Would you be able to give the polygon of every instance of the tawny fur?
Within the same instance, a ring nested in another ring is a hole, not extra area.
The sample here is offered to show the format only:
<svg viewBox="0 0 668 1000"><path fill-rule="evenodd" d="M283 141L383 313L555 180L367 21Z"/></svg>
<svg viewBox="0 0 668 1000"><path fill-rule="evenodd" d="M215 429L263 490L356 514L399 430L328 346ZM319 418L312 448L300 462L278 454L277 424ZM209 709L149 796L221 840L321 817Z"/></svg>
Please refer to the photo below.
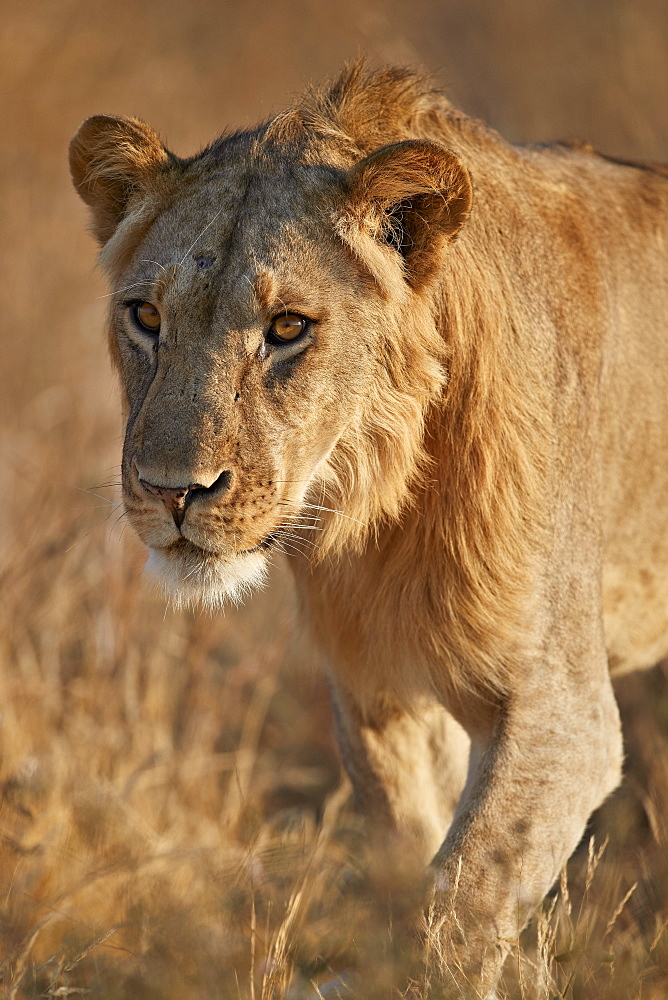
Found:
<svg viewBox="0 0 668 1000"><path fill-rule="evenodd" d="M589 815L619 780L622 741L608 670L649 665L668 652L668 492L667 181L663 168L619 163L583 147L516 147L456 110L420 75L399 68L370 73L359 63L256 131L225 135L189 161L167 152L149 127L132 119L89 118L71 144L74 183L89 206L113 290L110 343L122 377L128 416L124 461L124 497L131 519L182 597L197 593L211 603L260 577L270 543L302 552L292 560L302 612L328 662L341 750L361 804L390 830L404 831L425 857L439 847L466 779L449 832L434 860L441 927L456 981L490 992L508 946L579 840ZM266 339L273 318L288 311L314 320L298 345L277 346ZM198 485L181 527L140 480L172 488ZM132 299L154 303L162 315L160 339L152 342L130 321ZM226 469L225 489L210 490Z"/></svg>

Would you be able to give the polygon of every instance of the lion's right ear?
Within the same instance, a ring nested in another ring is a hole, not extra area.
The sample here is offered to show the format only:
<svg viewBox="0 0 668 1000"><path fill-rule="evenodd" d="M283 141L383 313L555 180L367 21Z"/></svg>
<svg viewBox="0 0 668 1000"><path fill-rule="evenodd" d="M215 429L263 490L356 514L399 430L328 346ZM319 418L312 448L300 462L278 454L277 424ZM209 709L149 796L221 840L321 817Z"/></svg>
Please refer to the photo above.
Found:
<svg viewBox="0 0 668 1000"><path fill-rule="evenodd" d="M112 236L127 210L130 199L137 192L149 187L151 180L168 163L170 156L151 127L138 119L97 115L85 120L71 142L69 152L70 169L76 190L92 211L93 233L102 245Z"/></svg>

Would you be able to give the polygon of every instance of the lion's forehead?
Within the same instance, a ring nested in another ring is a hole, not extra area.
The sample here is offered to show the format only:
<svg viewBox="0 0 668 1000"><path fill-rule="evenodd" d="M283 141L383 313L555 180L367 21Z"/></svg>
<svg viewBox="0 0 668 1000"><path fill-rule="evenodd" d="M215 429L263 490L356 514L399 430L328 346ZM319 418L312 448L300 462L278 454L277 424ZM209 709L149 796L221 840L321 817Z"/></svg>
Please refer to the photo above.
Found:
<svg viewBox="0 0 668 1000"><path fill-rule="evenodd" d="M149 258L165 267L185 265L186 261L199 262L214 255L219 259L222 255L229 261L243 261L251 256L266 262L281 262L281 249L292 249L315 236L321 228L326 214L322 210L318 179L297 169L284 167L270 172L253 169L240 174L222 170L200 179L198 183L184 184L162 209L145 235L134 256L136 264Z"/></svg>

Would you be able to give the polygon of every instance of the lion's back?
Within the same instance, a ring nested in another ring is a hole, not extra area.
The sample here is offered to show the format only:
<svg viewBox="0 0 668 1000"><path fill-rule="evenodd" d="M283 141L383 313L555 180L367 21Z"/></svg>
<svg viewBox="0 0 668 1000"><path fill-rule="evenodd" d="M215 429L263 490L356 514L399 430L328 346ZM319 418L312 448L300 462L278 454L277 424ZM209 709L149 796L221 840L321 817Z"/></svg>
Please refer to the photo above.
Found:
<svg viewBox="0 0 668 1000"><path fill-rule="evenodd" d="M668 654L668 171L644 166L619 165L618 170L624 175L623 197L606 229L609 235L607 293L609 300L609 316L601 372L602 493L603 525L603 601L607 644L612 671L617 672L651 665Z"/></svg>

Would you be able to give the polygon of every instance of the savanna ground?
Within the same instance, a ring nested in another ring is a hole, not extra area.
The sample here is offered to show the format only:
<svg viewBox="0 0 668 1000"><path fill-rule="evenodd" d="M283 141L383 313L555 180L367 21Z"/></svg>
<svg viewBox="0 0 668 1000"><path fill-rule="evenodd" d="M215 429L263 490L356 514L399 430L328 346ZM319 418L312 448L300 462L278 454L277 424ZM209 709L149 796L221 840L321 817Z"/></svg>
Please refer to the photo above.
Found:
<svg viewBox="0 0 668 1000"><path fill-rule="evenodd" d="M281 108L306 80L334 72L343 59L365 49L377 61L424 63L462 105L517 140L582 135L614 154L668 160L664 134L668 59L667 10L662 0L547 1L427 0L232 2L10 2L0 19L2 232L0 435L3 509L0 524L0 990L10 1000L47 996L264 1000L305 997L346 969L357 969L365 980L356 995L386 997L407 985L409 937L403 919L415 904L396 859L383 866L367 857L364 832L340 775L322 678L294 632L289 572L279 563L268 591L219 619L167 610L142 579L143 554L116 505L121 424L102 334L105 287L93 268L94 248L66 173L66 144L82 117L100 111L138 114L155 124L178 152L192 152L228 123L245 124ZM619 684L628 755L625 782L598 814L562 881L508 962L501 997L666 1000L668 986L668 669L662 665ZM442 995L428 983L439 956L411 966L417 998Z"/></svg>

